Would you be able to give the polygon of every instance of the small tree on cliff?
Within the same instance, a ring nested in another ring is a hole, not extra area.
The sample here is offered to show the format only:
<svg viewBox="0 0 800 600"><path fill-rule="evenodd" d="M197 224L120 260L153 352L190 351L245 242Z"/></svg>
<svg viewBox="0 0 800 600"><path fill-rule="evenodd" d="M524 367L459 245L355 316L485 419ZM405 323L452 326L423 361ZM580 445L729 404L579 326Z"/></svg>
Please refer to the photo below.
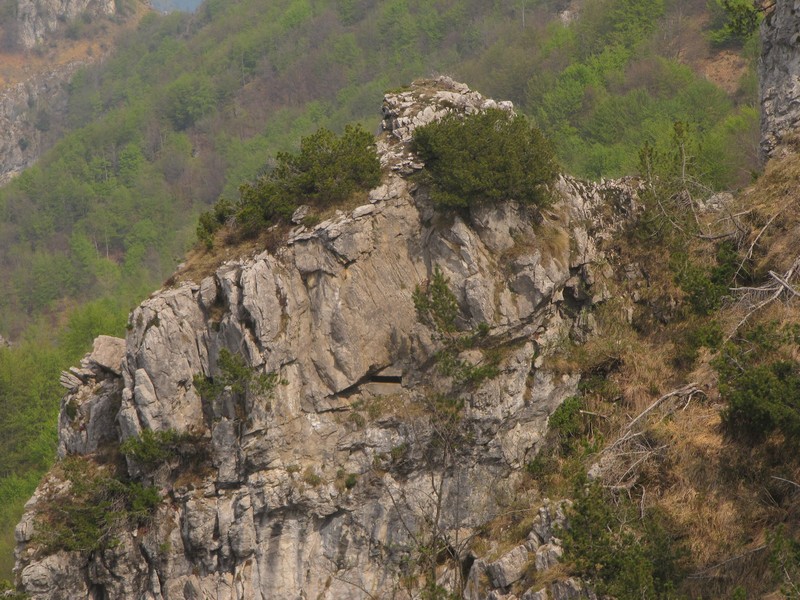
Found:
<svg viewBox="0 0 800 600"><path fill-rule="evenodd" d="M716 0L717 7L721 9L724 21L721 27L711 31L710 37L712 42L716 44L727 44L733 42L741 42L746 40L757 30L762 14L772 9L776 3L772 0Z"/></svg>
<svg viewBox="0 0 800 600"><path fill-rule="evenodd" d="M426 164L423 176L431 184L431 197L437 205L459 207L510 200L541 207L552 202L547 186L555 180L558 170L551 145L539 129L529 123L525 117L497 109L489 110L464 117L453 114L416 130L413 139L413 149Z"/></svg>

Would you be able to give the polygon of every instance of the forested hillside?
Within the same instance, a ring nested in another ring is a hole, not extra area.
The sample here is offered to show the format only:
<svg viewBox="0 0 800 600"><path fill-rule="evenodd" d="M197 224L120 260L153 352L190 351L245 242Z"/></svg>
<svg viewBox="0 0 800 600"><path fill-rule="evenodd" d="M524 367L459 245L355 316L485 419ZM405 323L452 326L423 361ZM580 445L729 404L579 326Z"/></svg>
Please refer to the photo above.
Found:
<svg viewBox="0 0 800 600"><path fill-rule="evenodd" d="M79 358L97 333L123 334L126 313L141 297L168 277L194 243L197 216L222 196L235 203L240 185L272 167L268 159L321 126L340 132L347 123L358 122L374 131L380 119L375 110L384 91L431 73L447 73L496 98L509 98L551 138L565 171L595 179L637 172L642 162L660 169L677 155L691 159L694 183L709 189L736 187L748 182L757 168L756 40L727 37L722 29L726 17L718 4L699 0L587 0L583 2L486 0L277 0L208 0L194 14L147 15L136 31L124 36L111 58L78 74L71 86L68 134L36 165L0 191L0 276L6 284L0 292L0 333L15 344L0 351L0 499L4 557L9 557L11 530L23 503L54 455L58 371ZM11 560L0 564L7 573Z"/></svg>

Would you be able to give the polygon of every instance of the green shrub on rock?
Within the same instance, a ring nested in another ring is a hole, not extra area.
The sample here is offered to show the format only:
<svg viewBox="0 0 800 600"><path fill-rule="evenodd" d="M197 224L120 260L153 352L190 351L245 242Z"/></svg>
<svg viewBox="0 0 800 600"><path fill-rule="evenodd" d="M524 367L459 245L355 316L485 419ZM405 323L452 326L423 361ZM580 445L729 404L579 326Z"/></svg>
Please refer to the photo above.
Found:
<svg viewBox="0 0 800 600"><path fill-rule="evenodd" d="M276 222L288 221L294 211L299 205L306 204L319 207L336 204L347 200L354 192L371 189L380 183L381 175L380 163L375 151L375 139L359 125L348 125L340 137L323 127L310 136L302 138L300 151L296 153L277 153L275 169L251 183L246 183L239 187L240 197L235 214L237 224L246 232L252 232Z"/></svg>
<svg viewBox="0 0 800 600"><path fill-rule="evenodd" d="M113 546L117 543L117 534L128 529L147 525L161 502L161 496L156 488L130 480L122 474L101 468L84 457L68 457L59 464L66 480L70 483L68 487L57 490L55 494L40 511L41 522L48 525L37 532L35 539L49 554L60 550L90 552Z"/></svg>
<svg viewBox="0 0 800 600"><path fill-rule="evenodd" d="M431 197L437 205L459 207L510 200L541 207L552 202L547 187L557 178L558 170L551 145L538 128L530 124L525 117L497 109L492 109L464 117L451 115L416 130L413 139L413 149L425 163L423 175L431 185Z"/></svg>

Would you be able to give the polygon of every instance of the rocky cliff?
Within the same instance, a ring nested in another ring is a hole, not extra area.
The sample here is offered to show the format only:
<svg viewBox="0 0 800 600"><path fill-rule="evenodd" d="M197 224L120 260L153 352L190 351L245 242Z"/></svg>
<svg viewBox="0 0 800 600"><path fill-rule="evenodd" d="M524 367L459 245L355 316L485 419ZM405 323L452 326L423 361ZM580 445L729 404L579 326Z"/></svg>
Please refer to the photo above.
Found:
<svg viewBox="0 0 800 600"><path fill-rule="evenodd" d="M800 20L798 16L800 4L797 0L784 0L773 3L762 24L761 33L763 47L761 59L759 63L759 74L761 90L761 130L762 134L761 151L763 159L771 157L782 142L793 133L800 121L800 53L797 48L800 41Z"/></svg>
<svg viewBox="0 0 800 600"><path fill-rule="evenodd" d="M68 85L77 70L102 57L104 52L98 50L89 55L82 50L77 56L83 57L78 60L72 52L66 51L59 57L57 52L46 60L29 61L21 56L9 55L15 64L19 63L23 65L0 90L0 186L22 170L30 166L58 139L67 108L69 94ZM85 16L91 18L118 14L115 0L17 0L16 23L4 23L4 28L13 27L13 37L21 48L29 50L42 43L56 31L75 19Z"/></svg>
<svg viewBox="0 0 800 600"><path fill-rule="evenodd" d="M68 84L74 73L86 63L76 61L30 77L25 81L14 85L0 91L0 181L0 185L6 182L16 174L35 163L44 150L51 146L56 136L56 132L51 130L58 123L62 121L67 111L68 95Z"/></svg>
<svg viewBox="0 0 800 600"><path fill-rule="evenodd" d="M17 39L21 46L27 49L32 48L44 40L47 35L58 29L61 25L82 15L95 16L116 14L116 4L114 0L17 0Z"/></svg>
<svg viewBox="0 0 800 600"><path fill-rule="evenodd" d="M561 503L525 498L542 507L526 534L505 546L486 532L489 524L511 509L525 466L541 446L551 412L576 390L578 377L548 372L542 359L565 339L591 335L595 326L583 309L606 299L611 253L604 243L634 208L635 188L628 181L587 184L562 176L555 187L556 203L542 214L514 203L475 208L463 213L438 213L412 175L422 166L407 147L414 128L452 111L469 113L492 106L512 110L447 79L419 83L407 91L386 96L379 150L386 172L383 184L369 193L369 201L308 228L299 224L276 249L226 263L201 280L158 291L131 313L126 341L100 337L93 353L61 379L69 391L62 403L59 453L101 470L114 468L122 441L145 439L173 450L152 462L129 452L123 476L156 487L160 498L150 518L116 527L112 542L81 550L47 543L48 535L59 528L59 512L78 491L65 466L58 466L42 481L17 530L17 582L34 599L318 598L322 599L411 598L420 586L437 584L471 600L521 597L527 600L591 597L578 581L554 578L533 590L517 589L526 573L551 569L561 553L554 525L564 520ZM445 337L420 321L414 300L443 275L457 302L459 337L454 364L478 369L491 356L494 372L462 381L440 364Z"/></svg>

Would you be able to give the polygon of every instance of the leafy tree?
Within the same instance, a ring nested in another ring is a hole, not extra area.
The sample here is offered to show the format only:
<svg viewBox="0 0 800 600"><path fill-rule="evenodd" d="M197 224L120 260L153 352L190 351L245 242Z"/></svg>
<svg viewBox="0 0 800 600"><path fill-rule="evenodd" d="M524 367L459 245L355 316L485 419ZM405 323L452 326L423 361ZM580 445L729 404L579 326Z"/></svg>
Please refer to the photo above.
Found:
<svg viewBox="0 0 800 600"><path fill-rule="evenodd" d="M773 433L783 434L787 444L795 445L800 436L800 370L794 356L796 346L800 339L800 326L787 326L780 328L771 323L757 325L748 330L737 341L727 343L713 363L719 375L719 386L720 392L727 405L722 414L724 427L732 437L754 443L760 443Z"/></svg>
<svg viewBox="0 0 800 600"><path fill-rule="evenodd" d="M198 392L204 399L213 400L217 398L228 388L237 399L244 401L250 395L269 396L279 380L278 373L259 373L248 365L242 355L234 354L226 349L222 349L219 354L218 363L219 373L212 377L207 378L198 373L194 378L193 383ZM171 443L175 441L168 436L163 440L155 439L156 442L164 441Z"/></svg>
<svg viewBox="0 0 800 600"><path fill-rule="evenodd" d="M205 450L200 439L196 436L186 433L180 433L174 430L156 431L144 429L140 436L128 438L120 445L120 450L127 458L131 459L148 471L151 471L175 458L191 457L195 460L202 457Z"/></svg>
<svg viewBox="0 0 800 600"><path fill-rule="evenodd" d="M462 207L478 204L513 200L541 207L552 202L547 187L555 180L558 170L552 148L539 129L531 125L526 118L496 108L464 117L452 115L415 130L412 149L425 161L424 179L431 185L431 198L439 206Z"/></svg>
<svg viewBox="0 0 800 600"><path fill-rule="evenodd" d="M651 512L641 519L634 515L636 509L631 503L621 499L615 504L609 493L596 483L577 492L575 502L568 515L568 527L563 533L565 555L576 573L590 580L598 593L621 600L639 600L643 598L666 600L674 597L673 590L682 577L680 561L683 550L678 542L669 536L658 514Z"/></svg>
<svg viewBox="0 0 800 600"><path fill-rule="evenodd" d="M499 355L495 352L481 348L482 359L476 364L464 360L459 357L461 350L478 346L485 338L489 330L488 323L482 323L476 328L467 332L459 332L456 322L460 313L456 297L449 287L449 281L436 265L433 276L425 287L417 286L413 293L413 300L419 321L433 330L435 339L443 343L443 348L435 354L436 367L445 377L452 377L457 385L476 385L488 378L492 378L498 375Z"/></svg>
<svg viewBox="0 0 800 600"><path fill-rule="evenodd" d="M755 32L761 19L761 11L754 0L716 0L717 7L723 11L724 17L722 26L710 32L710 38L713 43L722 45L733 42L744 42Z"/></svg>
<svg viewBox="0 0 800 600"><path fill-rule="evenodd" d="M187 73L177 78L166 90L166 114L176 128L180 130L186 129L215 108L216 100L211 81L205 77Z"/></svg>

